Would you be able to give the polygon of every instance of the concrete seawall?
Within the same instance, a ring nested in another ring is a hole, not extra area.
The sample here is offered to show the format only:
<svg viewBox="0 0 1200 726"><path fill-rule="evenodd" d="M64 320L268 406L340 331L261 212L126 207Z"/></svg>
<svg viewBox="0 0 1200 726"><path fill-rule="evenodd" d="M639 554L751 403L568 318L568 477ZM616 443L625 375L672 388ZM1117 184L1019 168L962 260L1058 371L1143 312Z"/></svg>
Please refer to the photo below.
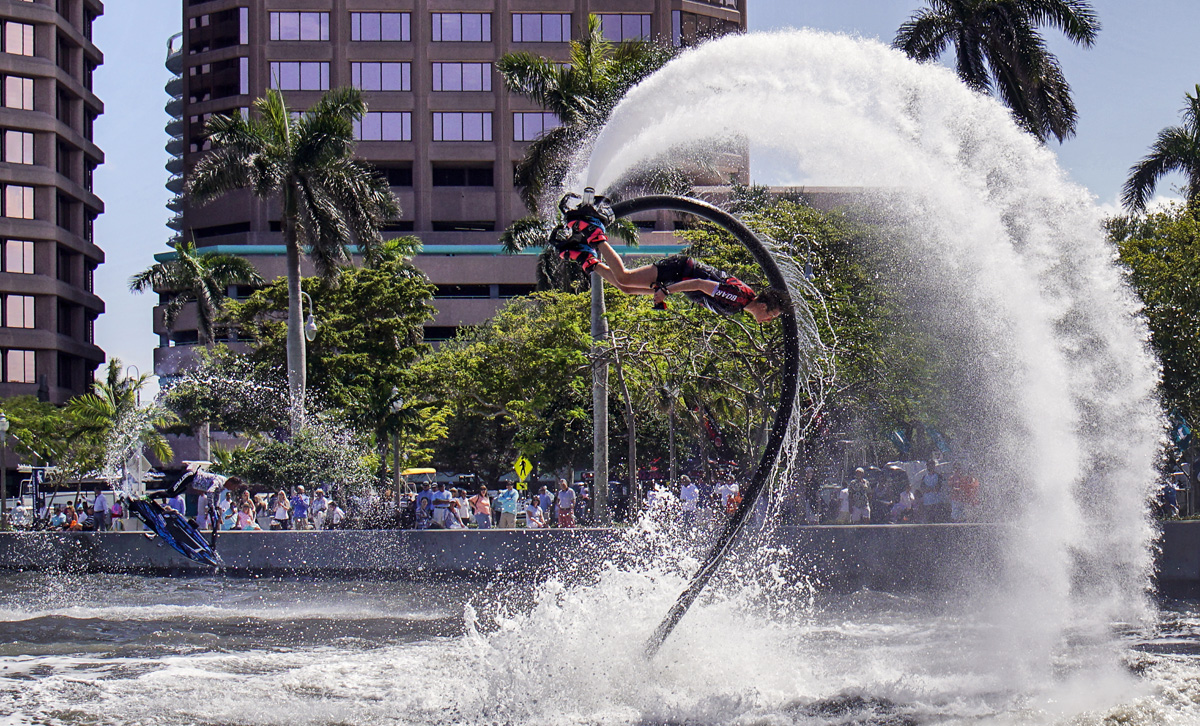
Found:
<svg viewBox="0 0 1200 726"><path fill-rule="evenodd" d="M407 578L443 576L491 578L501 574L521 578L537 578L566 566L575 572L594 570L630 550L615 546L623 532L609 529L460 531L354 530L319 532L232 532L219 535L218 548L230 574ZM748 546L772 548L772 558L790 578L809 578L834 586L897 590L953 587L967 579L995 576L983 563L994 563L1012 532L1008 526L983 524L781 527L767 536L751 535ZM175 574L204 574L212 569L187 560L157 538L126 532L88 533L0 532L0 570L60 570L120 573ZM1200 592L1200 522L1166 522L1160 542L1158 585L1167 592Z"/></svg>

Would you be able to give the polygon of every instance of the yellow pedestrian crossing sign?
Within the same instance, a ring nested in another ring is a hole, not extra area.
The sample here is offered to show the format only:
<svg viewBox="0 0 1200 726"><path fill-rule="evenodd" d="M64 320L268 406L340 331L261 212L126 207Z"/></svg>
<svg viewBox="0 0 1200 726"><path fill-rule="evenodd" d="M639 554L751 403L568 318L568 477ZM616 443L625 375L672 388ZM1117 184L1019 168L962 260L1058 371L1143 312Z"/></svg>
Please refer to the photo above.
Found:
<svg viewBox="0 0 1200 726"><path fill-rule="evenodd" d="M519 480L516 487L518 490L525 491L527 488L525 481L532 469L532 466L528 459L521 455L516 461L514 465L514 470Z"/></svg>

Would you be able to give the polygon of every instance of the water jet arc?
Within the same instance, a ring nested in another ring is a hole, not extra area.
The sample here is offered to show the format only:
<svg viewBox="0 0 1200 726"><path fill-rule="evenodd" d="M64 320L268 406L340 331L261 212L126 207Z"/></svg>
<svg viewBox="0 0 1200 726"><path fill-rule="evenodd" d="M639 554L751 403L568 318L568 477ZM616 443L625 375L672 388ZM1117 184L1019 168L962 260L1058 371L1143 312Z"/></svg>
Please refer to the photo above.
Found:
<svg viewBox="0 0 1200 726"><path fill-rule="evenodd" d="M729 519L688 586L680 595L645 646L647 657L653 657L715 573L747 520L776 465L793 412L799 380L800 356L799 336L793 307L787 307L779 317L783 333L784 357L778 409L763 453L748 483L742 492L742 503ZM747 249L763 271L770 286L782 290L789 289L781 270L760 238L735 216L709 203L686 197L670 195L648 195L613 204L613 213L619 218L642 212L663 210L689 213L713 223L729 232Z"/></svg>

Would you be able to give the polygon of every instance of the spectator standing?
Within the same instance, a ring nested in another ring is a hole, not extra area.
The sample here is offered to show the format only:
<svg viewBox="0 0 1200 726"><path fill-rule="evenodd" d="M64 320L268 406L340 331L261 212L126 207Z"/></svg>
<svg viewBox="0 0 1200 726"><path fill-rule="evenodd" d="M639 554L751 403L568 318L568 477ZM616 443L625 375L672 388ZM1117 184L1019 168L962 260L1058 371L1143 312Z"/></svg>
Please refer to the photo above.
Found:
<svg viewBox="0 0 1200 726"><path fill-rule="evenodd" d="M926 522L944 522L947 518L943 512L948 502L941 475L937 471L937 462L932 457L927 461L925 471L921 477L922 520Z"/></svg>
<svg viewBox="0 0 1200 726"><path fill-rule="evenodd" d="M687 524L694 524L697 515L699 494L697 486L693 483L690 477L686 475L682 475L679 480L681 484L680 491L680 496L682 504L682 511L683 521Z"/></svg>
<svg viewBox="0 0 1200 726"><path fill-rule="evenodd" d="M820 514L822 510L819 481L814 467L810 466L805 468L804 477L802 485L806 512L805 519L808 524L818 524L820 520Z"/></svg>
<svg viewBox="0 0 1200 726"><path fill-rule="evenodd" d="M175 494L166 500L166 506L179 513L182 515L186 513L186 504L182 492Z"/></svg>
<svg viewBox="0 0 1200 726"><path fill-rule="evenodd" d="M962 470L961 464L955 463L948 481L951 510L951 520L955 522L961 522L969 519L970 512L979 505L979 481Z"/></svg>
<svg viewBox="0 0 1200 726"><path fill-rule="evenodd" d="M107 531L110 519L110 505L108 499L100 488L96 488L93 504L93 508L96 531Z"/></svg>
<svg viewBox="0 0 1200 726"><path fill-rule="evenodd" d="M726 480L721 483L717 488L716 493L720 498L722 510L728 512L730 508L729 504L731 499L738 493L738 485L732 481Z"/></svg>
<svg viewBox="0 0 1200 726"><path fill-rule="evenodd" d="M451 508L452 496L446 489L444 483L437 483L430 497L432 507L431 512L433 522L439 527L450 528L454 525L450 520L456 517L456 512Z"/></svg>
<svg viewBox="0 0 1200 726"><path fill-rule="evenodd" d="M545 520L545 527L554 526L551 520L551 516L554 498L549 492L547 486L542 486L538 495L539 505L543 513Z"/></svg>
<svg viewBox="0 0 1200 726"><path fill-rule="evenodd" d="M907 523L913 521L916 517L916 507L917 499L914 485L908 483L897 499L890 512L889 520L893 523Z"/></svg>
<svg viewBox="0 0 1200 726"><path fill-rule="evenodd" d="M326 529L338 529L346 517L344 511L332 500L327 503L326 515L323 523Z"/></svg>
<svg viewBox="0 0 1200 726"><path fill-rule="evenodd" d="M310 523L308 517L310 505L310 501L303 486L296 486L294 495L290 501L292 512L292 521L293 529L300 530L305 530L310 528Z"/></svg>
<svg viewBox="0 0 1200 726"><path fill-rule="evenodd" d="M854 523L870 523L871 519L870 501L871 491L870 484L866 477L864 469L860 467L855 470L855 477L848 486L849 522Z"/></svg>
<svg viewBox="0 0 1200 726"><path fill-rule="evenodd" d="M487 529L491 528L492 522L492 515L491 502L486 485L482 485L478 494L470 498L469 503L475 519L476 524L479 529Z"/></svg>
<svg viewBox="0 0 1200 726"><path fill-rule="evenodd" d="M496 498L500 511L499 528L515 528L520 496L514 487L513 481L506 484L506 488Z"/></svg>
<svg viewBox="0 0 1200 726"><path fill-rule="evenodd" d="M324 490L319 487L315 492L309 510L309 517L314 523L315 528L319 529L320 527L316 526L316 522L323 519L328 503Z"/></svg>
<svg viewBox="0 0 1200 726"><path fill-rule="evenodd" d="M467 498L465 489L459 488L454 490L457 515L460 519L461 526L465 528L468 526L472 518L472 512L470 503Z"/></svg>
<svg viewBox="0 0 1200 726"><path fill-rule="evenodd" d="M279 489L271 506L272 514L271 528L274 530L285 530L289 529L289 523L291 515L291 506L283 490Z"/></svg>
<svg viewBox="0 0 1200 726"><path fill-rule="evenodd" d="M535 496L530 498L525 508L526 514L526 527L530 529L540 529L544 527L543 511L540 505L540 498Z"/></svg>
<svg viewBox="0 0 1200 726"><path fill-rule="evenodd" d="M11 511L10 522L13 527L20 529L28 528L29 524L29 519L27 511L21 500L17 500L16 504Z"/></svg>
<svg viewBox="0 0 1200 726"><path fill-rule="evenodd" d="M589 489L583 481L577 482L576 493L574 508L575 519L581 526L590 522L590 505L591 501Z"/></svg>
<svg viewBox="0 0 1200 726"><path fill-rule="evenodd" d="M834 518L834 524L848 524L850 521L850 493L848 485L842 487L838 492L836 501L837 507L837 513Z"/></svg>
<svg viewBox="0 0 1200 726"><path fill-rule="evenodd" d="M576 495L567 483L565 479L560 479L556 505L558 526L564 528L571 528L575 526L573 513Z"/></svg>
<svg viewBox="0 0 1200 726"><path fill-rule="evenodd" d="M429 482L422 482L415 501L415 507L417 514L419 520L422 516L422 512L432 516L433 506L432 498L434 493Z"/></svg>

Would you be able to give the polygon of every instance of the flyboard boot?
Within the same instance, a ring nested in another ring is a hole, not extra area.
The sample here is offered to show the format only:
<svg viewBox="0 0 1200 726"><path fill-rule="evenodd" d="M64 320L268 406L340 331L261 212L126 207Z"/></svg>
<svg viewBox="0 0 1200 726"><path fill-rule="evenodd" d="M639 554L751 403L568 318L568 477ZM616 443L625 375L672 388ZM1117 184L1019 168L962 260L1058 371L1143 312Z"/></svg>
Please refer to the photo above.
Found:
<svg viewBox="0 0 1200 726"><path fill-rule="evenodd" d="M587 187L582 194L568 193L560 200L559 208L565 219L552 231L550 240L561 258L579 262L584 272L590 272L600 261L596 253L596 245L607 241L606 227L614 222L615 217L608 199L602 195L597 195L592 187Z"/></svg>

